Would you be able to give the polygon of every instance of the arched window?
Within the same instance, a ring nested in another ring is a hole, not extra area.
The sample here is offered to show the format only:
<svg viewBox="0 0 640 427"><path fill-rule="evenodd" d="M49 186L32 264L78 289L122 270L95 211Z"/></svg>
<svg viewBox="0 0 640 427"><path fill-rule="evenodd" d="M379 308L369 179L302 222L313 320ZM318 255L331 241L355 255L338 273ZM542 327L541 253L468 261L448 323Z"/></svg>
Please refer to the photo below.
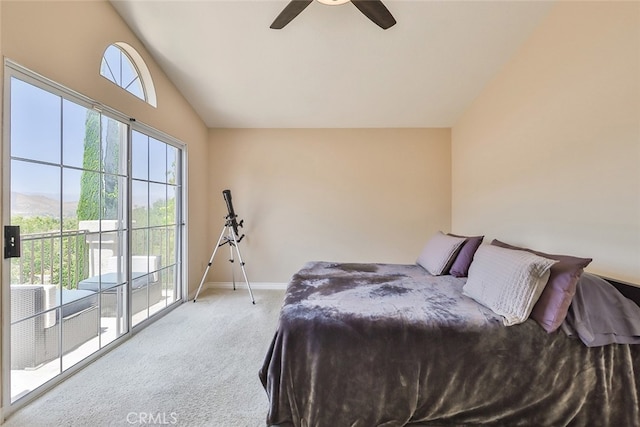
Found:
<svg viewBox="0 0 640 427"><path fill-rule="evenodd" d="M155 89L151 77L151 75L144 61L137 51L131 46L123 42L117 42L107 47L102 58L100 70L101 75L130 93L155 107L157 106Z"/></svg>

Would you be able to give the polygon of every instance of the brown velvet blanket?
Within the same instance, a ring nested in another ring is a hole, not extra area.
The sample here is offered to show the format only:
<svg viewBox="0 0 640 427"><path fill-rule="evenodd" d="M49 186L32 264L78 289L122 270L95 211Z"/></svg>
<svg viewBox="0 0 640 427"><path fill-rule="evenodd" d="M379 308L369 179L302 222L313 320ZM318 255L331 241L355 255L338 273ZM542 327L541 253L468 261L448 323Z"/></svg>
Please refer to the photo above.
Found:
<svg viewBox="0 0 640 427"><path fill-rule="evenodd" d="M533 320L514 326L503 326L499 316L460 293L465 280L449 276L433 277L417 265L360 264L336 264L318 262L305 265L292 279L288 287L277 330L259 375L270 400L267 424L285 426L341 426L466 425L531 426L640 426L640 346L618 345L590 348L560 332L548 334Z"/></svg>

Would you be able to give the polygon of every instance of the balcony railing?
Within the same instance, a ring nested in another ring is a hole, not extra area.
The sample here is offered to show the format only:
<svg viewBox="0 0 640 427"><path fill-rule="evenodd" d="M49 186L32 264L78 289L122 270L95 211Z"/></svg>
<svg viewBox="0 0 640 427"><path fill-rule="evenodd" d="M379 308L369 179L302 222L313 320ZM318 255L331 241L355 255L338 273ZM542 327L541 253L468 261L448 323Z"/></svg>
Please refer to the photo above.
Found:
<svg viewBox="0 0 640 427"><path fill-rule="evenodd" d="M11 284L60 284L67 289L74 289L79 281L87 278L89 274L89 245L87 241L88 230L70 230L61 232L49 232L25 234L21 235L21 257L12 259L11 270Z"/></svg>

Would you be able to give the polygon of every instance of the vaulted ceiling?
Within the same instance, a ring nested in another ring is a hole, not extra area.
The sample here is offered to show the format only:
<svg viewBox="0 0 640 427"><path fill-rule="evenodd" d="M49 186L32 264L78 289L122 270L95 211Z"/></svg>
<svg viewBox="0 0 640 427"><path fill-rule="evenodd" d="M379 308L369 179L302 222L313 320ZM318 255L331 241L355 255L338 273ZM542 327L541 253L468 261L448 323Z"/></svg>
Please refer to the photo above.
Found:
<svg viewBox="0 0 640 427"><path fill-rule="evenodd" d="M385 4L397 21L396 25L385 31L371 22L351 4L327 5L315 1L282 30L272 30L269 26L289 0L220 1L216 0L111 0L112 4L209 127L246 128L344 128L451 127L476 97L524 42L552 6L550 1L410 1L386 0Z"/></svg>

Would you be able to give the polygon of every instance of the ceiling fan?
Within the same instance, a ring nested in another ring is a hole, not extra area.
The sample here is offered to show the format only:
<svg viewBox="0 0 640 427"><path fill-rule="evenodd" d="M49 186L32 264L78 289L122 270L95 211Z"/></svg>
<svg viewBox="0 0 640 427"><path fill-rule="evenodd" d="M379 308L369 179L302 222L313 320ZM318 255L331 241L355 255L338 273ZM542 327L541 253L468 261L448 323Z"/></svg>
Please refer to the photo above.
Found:
<svg viewBox="0 0 640 427"><path fill-rule="evenodd" d="M396 21L384 4L379 0L317 0L322 3L329 5L337 5L346 3L350 1L368 18L383 29L387 29L396 24ZM307 7L314 0L291 0L289 3L276 18L270 26L271 29L281 29L291 21Z"/></svg>

